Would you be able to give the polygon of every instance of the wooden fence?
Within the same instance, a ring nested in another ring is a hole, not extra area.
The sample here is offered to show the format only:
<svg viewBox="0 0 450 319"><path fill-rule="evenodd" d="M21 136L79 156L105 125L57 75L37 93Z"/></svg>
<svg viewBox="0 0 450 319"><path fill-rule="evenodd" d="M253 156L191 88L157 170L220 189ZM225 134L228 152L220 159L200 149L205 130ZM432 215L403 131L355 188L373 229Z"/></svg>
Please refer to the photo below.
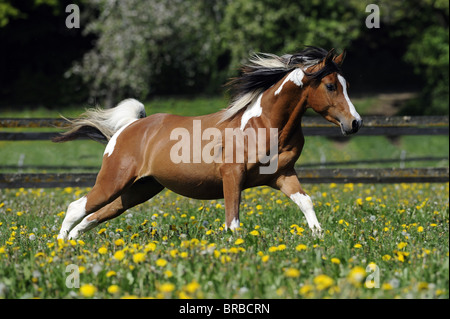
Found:
<svg viewBox="0 0 450 319"><path fill-rule="evenodd" d="M302 183L396 183L449 182L449 167L444 168L360 168L356 169L340 168L331 169L327 168L298 168L297 173ZM373 136L380 135L392 137L406 135L449 135L449 116L395 116L391 117L379 116L365 116L364 125L356 136ZM90 173L47 173L43 174L11 173L0 174L0 188L16 188L23 187L32 188L39 187L92 186L95 182L96 174ZM0 131L0 140L7 141L27 141L48 140L59 133L54 131L40 132L15 132L16 128L62 128L66 125L66 121L62 119L24 119L2 118L0 122L0 128L15 129L11 131ZM340 129L320 117L304 117L302 124L304 134L308 136L325 136L335 138L341 137ZM426 158L415 158L415 160L448 160L448 158L430 156ZM389 160L378 160L378 162L389 162ZM377 162L377 160L366 161L367 163ZM345 165L345 163L333 163L333 165L340 164ZM356 165L359 161L353 161Z"/></svg>
<svg viewBox="0 0 450 319"><path fill-rule="evenodd" d="M395 116L391 117L379 116L366 116L364 119L364 125L358 133L358 135L371 136L381 135L388 136L415 135L449 135L449 116ZM62 128L67 124L65 120L61 119L51 119L47 118L35 119L4 118L0 120L0 128ZM343 136L338 128L333 124L325 120L321 117L304 117L302 123L303 131L306 136L317 136L340 137ZM0 134L0 140L16 141L33 140L48 140L57 135L57 132L8 132L2 131Z"/></svg>

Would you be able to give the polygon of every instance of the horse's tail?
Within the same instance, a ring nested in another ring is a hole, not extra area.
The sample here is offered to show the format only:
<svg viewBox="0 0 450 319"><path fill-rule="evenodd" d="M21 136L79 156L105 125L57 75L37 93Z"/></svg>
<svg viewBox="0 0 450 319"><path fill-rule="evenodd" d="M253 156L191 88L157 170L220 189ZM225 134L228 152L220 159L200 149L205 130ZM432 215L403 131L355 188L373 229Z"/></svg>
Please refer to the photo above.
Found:
<svg viewBox="0 0 450 319"><path fill-rule="evenodd" d="M74 140L83 137L88 137L98 142L106 144L117 131L124 126L129 124L133 121L146 116L144 105L135 99L126 99L118 104L116 107L109 109L94 108L88 110L79 117L73 120L69 120L65 118L70 124L66 127L67 131L52 139L53 142L64 142Z"/></svg>

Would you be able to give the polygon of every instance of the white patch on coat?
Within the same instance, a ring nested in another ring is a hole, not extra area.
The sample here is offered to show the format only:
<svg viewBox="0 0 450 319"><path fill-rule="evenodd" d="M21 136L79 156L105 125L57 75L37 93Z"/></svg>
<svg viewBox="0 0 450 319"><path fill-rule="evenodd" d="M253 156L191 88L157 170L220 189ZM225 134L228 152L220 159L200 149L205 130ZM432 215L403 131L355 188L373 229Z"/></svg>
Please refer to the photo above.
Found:
<svg viewBox="0 0 450 319"><path fill-rule="evenodd" d="M285 79L280 86L275 92L274 95L278 95L281 91L284 85L287 81L291 81L295 84L300 87L304 85L303 84L302 80L304 76L304 72L299 68L297 68L291 72Z"/></svg>
<svg viewBox="0 0 450 319"><path fill-rule="evenodd" d="M112 137L108 143L105 149L103 156L107 155L108 153L108 157L113 153L116 143L118 137L125 129L127 127L132 123L136 121L138 119L133 119L135 120L132 120L120 128Z"/></svg>
<svg viewBox="0 0 450 319"><path fill-rule="evenodd" d="M317 219L313 206L313 204L310 197L306 194L302 194L298 192L294 193L290 197L299 207L305 216L309 227L311 228L309 229L320 231L321 227Z"/></svg>
<svg viewBox="0 0 450 319"><path fill-rule="evenodd" d="M262 112L261 102L262 96L264 94L261 93L258 98L253 104L248 106L241 119L241 123L240 130L243 131L249 120L254 117L258 117L261 116Z"/></svg>
<svg viewBox="0 0 450 319"><path fill-rule="evenodd" d="M337 76L340 83L343 89L343 93L346 100L348 104L350 113L351 113L353 117L358 120L361 120L361 118L359 114L357 112L354 106L350 100L347 91L347 86L345 78L339 74Z"/></svg>

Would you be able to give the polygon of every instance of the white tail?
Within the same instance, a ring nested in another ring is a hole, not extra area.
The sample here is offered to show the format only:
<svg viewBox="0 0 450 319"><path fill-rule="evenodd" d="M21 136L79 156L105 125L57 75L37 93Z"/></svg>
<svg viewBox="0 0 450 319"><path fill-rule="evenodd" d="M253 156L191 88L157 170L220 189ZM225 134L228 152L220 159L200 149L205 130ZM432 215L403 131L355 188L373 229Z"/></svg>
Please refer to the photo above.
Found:
<svg viewBox="0 0 450 319"><path fill-rule="evenodd" d="M135 99L126 99L119 103L116 107L109 109L103 109L97 108L88 110L75 120L67 120L71 124L67 127L68 131L61 134L60 136L53 138L53 142L64 142L76 139L82 137L88 137L96 141L103 143L107 143L115 133L123 127L140 118L144 118L146 115L144 105Z"/></svg>

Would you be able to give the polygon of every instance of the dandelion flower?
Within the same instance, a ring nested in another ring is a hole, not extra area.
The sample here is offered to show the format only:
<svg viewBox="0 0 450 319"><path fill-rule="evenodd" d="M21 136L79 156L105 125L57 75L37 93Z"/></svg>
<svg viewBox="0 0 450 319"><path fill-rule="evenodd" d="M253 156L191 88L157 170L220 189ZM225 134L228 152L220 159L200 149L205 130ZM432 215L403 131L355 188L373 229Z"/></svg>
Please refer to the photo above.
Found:
<svg viewBox="0 0 450 319"><path fill-rule="evenodd" d="M112 285L108 287L107 291L111 294L115 294L119 292L120 290L119 286L117 285Z"/></svg>
<svg viewBox="0 0 450 319"><path fill-rule="evenodd" d="M156 261L156 265L160 267L165 267L167 264L167 260L161 258L157 260Z"/></svg>
<svg viewBox="0 0 450 319"><path fill-rule="evenodd" d="M120 250L116 252L113 257L117 260L120 261L125 257L125 254L123 250Z"/></svg>
<svg viewBox="0 0 450 319"><path fill-rule="evenodd" d="M307 250L307 246L303 244L298 244L300 245L296 246L296 250L298 251Z"/></svg>
<svg viewBox="0 0 450 319"><path fill-rule="evenodd" d="M291 278L295 278L300 276L300 271L298 269L292 268L288 268L285 272L285 274L286 276Z"/></svg>
<svg viewBox="0 0 450 319"><path fill-rule="evenodd" d="M122 239L119 239L115 240L114 244L117 246L123 246L124 244L124 240Z"/></svg>
<svg viewBox="0 0 450 319"><path fill-rule="evenodd" d="M85 284L80 287L80 291L81 295L85 297L90 298L94 296L97 290L97 288L91 284Z"/></svg>
<svg viewBox="0 0 450 319"><path fill-rule="evenodd" d="M359 286L365 277L366 275L365 269L359 266L355 266L350 272L348 276L348 278L349 282L355 286Z"/></svg>
<svg viewBox="0 0 450 319"><path fill-rule="evenodd" d="M244 243L244 240L241 238L240 238L236 240L234 244L236 245L240 245L240 244Z"/></svg>
<svg viewBox="0 0 450 319"><path fill-rule="evenodd" d="M198 289L200 288L200 284L194 280L195 281L193 281L185 286L184 288L187 292L192 293L193 293Z"/></svg>
<svg viewBox="0 0 450 319"><path fill-rule="evenodd" d="M340 260L337 258L331 258L331 262L334 264L340 264Z"/></svg>
<svg viewBox="0 0 450 319"><path fill-rule="evenodd" d="M103 246L99 248L98 251L99 254L106 254L108 250L107 249L107 248Z"/></svg>
<svg viewBox="0 0 450 319"><path fill-rule="evenodd" d="M253 236L258 236L261 234L256 230L254 230L249 233L249 234Z"/></svg>
<svg viewBox="0 0 450 319"><path fill-rule="evenodd" d="M317 289L319 290L323 290L328 288L332 286L334 284L334 280L330 277L324 274L323 274L316 276L314 279L314 284L315 284Z"/></svg>
<svg viewBox="0 0 450 319"><path fill-rule="evenodd" d="M133 262L135 263L139 263L144 261L145 259L145 253L137 253L133 255Z"/></svg>
<svg viewBox="0 0 450 319"><path fill-rule="evenodd" d="M171 283L165 283L161 285L158 288L159 291L165 293L169 293L175 290L175 285Z"/></svg>

